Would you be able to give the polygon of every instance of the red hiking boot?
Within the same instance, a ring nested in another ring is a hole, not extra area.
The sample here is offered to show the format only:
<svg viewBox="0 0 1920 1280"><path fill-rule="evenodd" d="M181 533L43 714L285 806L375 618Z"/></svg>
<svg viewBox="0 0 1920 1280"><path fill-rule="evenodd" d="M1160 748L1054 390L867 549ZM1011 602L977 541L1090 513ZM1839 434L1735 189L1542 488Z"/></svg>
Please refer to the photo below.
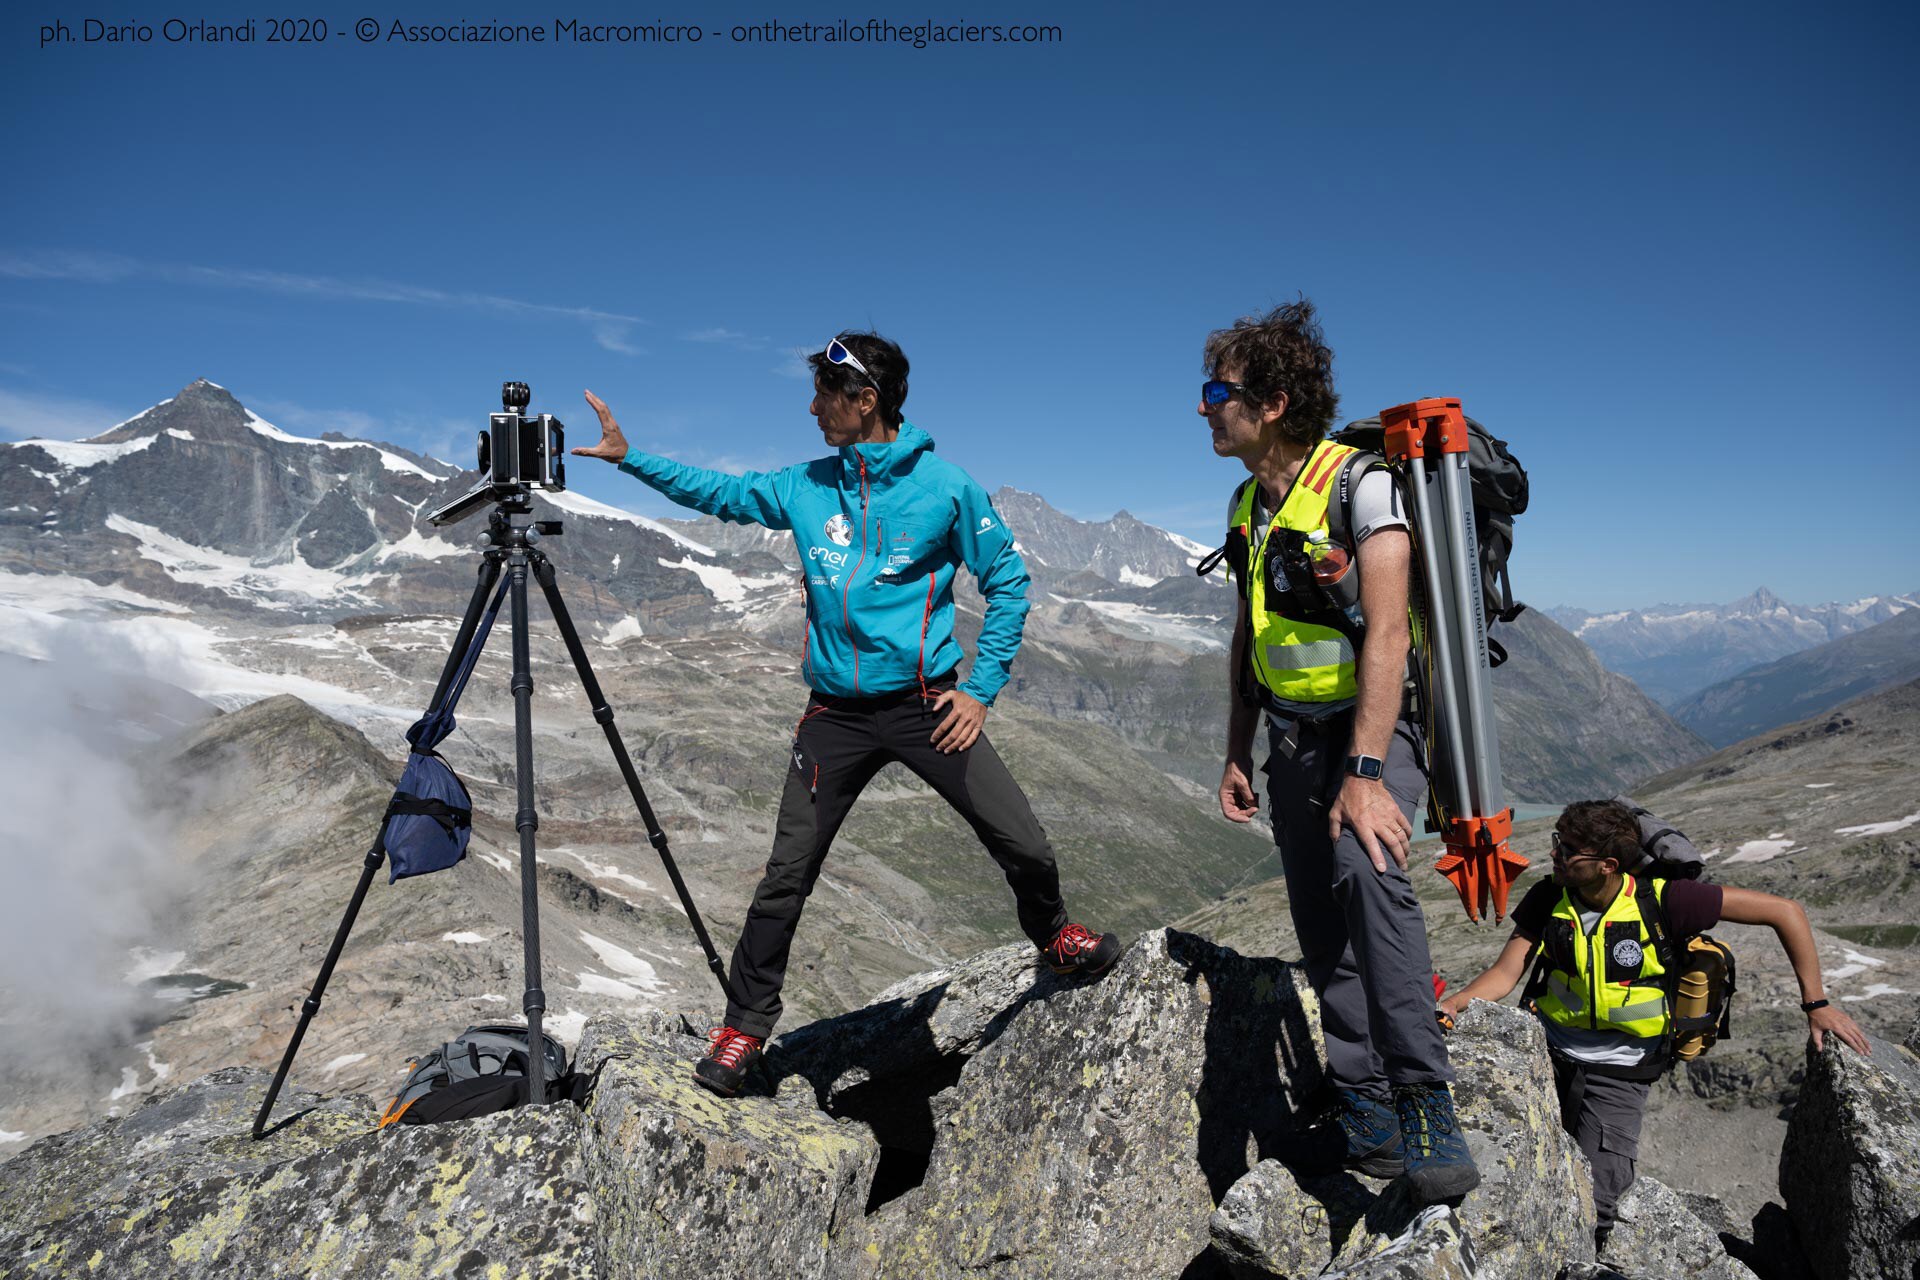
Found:
<svg viewBox="0 0 1920 1280"><path fill-rule="evenodd" d="M1121 949L1119 941L1113 934L1095 934L1080 924L1068 923L1040 951L1051 969L1057 974L1095 976L1105 972L1117 958Z"/></svg>
<svg viewBox="0 0 1920 1280"><path fill-rule="evenodd" d="M694 1064L693 1074L697 1082L711 1091L731 1098L739 1093L749 1073L762 1057L763 1038L748 1035L726 1025L711 1031L709 1051Z"/></svg>

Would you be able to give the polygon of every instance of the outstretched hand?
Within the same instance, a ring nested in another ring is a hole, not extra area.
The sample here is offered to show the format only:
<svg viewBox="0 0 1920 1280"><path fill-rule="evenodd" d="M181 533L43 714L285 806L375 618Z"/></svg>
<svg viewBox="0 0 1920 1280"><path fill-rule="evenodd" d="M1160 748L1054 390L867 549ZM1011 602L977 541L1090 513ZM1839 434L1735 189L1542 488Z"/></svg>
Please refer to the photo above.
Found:
<svg viewBox="0 0 1920 1280"><path fill-rule="evenodd" d="M629 450L628 442L606 403L589 390L584 393L586 401L598 416L601 429L601 439L592 447L576 447L570 450L573 455L600 458L618 464L624 460Z"/></svg>
<svg viewBox="0 0 1920 1280"><path fill-rule="evenodd" d="M936 712L943 710L947 712L935 728L930 740L941 754L950 754L970 748L979 737L987 712L986 705L957 689L943 691L934 701L933 708Z"/></svg>

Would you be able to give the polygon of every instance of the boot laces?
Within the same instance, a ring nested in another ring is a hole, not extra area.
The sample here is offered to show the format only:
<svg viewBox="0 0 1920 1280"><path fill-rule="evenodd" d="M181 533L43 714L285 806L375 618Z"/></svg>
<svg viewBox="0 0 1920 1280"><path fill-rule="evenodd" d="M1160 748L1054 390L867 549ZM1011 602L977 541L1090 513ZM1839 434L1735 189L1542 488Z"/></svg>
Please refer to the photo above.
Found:
<svg viewBox="0 0 1920 1280"><path fill-rule="evenodd" d="M1456 1117L1450 1093L1443 1087L1408 1089L1398 1099L1398 1109L1402 1115L1417 1119L1422 1130L1443 1136L1452 1134L1455 1130Z"/></svg>
<svg viewBox="0 0 1920 1280"><path fill-rule="evenodd" d="M760 1048L762 1042L760 1038L748 1035L731 1027L724 1026L710 1031L710 1047L707 1057L730 1070L738 1069L747 1054Z"/></svg>
<svg viewBox="0 0 1920 1280"><path fill-rule="evenodd" d="M1075 923L1069 923L1062 928L1055 938L1050 948L1063 957L1077 955L1092 949L1097 943L1096 935L1082 925Z"/></svg>

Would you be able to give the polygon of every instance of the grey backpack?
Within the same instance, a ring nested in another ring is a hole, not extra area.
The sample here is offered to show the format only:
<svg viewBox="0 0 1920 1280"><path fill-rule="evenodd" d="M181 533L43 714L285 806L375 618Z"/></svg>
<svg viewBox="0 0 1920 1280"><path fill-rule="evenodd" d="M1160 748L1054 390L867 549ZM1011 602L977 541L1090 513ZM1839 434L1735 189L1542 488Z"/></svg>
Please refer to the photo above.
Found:
<svg viewBox="0 0 1920 1280"><path fill-rule="evenodd" d="M1638 827L1642 852L1640 862L1622 869L1630 874L1667 879L1700 879L1704 870L1704 858L1687 836L1624 795L1616 795L1611 802L1626 808L1633 816Z"/></svg>
<svg viewBox="0 0 1920 1280"><path fill-rule="evenodd" d="M526 1102L526 1079L529 1060L527 1028L519 1024L491 1024L469 1027L457 1037L414 1059L412 1072L382 1115L379 1128L397 1123L426 1124L469 1118L510 1109ZM543 1034L550 1097L555 1101L573 1096L575 1077L568 1074L565 1048L551 1037Z"/></svg>

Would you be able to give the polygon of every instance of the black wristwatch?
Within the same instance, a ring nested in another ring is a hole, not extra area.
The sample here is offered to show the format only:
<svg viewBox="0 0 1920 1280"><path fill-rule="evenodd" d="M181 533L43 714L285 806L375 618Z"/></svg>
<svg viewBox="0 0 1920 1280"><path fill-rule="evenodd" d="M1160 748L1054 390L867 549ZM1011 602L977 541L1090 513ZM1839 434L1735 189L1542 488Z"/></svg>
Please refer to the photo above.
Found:
<svg viewBox="0 0 1920 1280"><path fill-rule="evenodd" d="M1384 761L1378 757L1363 755L1352 755L1347 758L1346 771L1349 775L1367 780L1380 781L1384 774Z"/></svg>
<svg viewBox="0 0 1920 1280"><path fill-rule="evenodd" d="M1822 1008L1829 1007L1830 1003L1829 999L1822 999L1801 1003L1800 1008L1803 1013L1809 1014Z"/></svg>

